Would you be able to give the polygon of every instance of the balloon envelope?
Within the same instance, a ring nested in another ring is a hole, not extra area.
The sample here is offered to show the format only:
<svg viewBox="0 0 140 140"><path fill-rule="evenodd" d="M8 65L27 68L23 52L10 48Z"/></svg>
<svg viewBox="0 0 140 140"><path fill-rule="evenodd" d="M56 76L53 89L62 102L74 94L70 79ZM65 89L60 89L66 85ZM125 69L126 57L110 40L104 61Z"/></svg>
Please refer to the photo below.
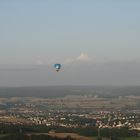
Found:
<svg viewBox="0 0 140 140"><path fill-rule="evenodd" d="M61 64L54 64L54 69L55 67L56 71L59 71L61 68Z"/></svg>

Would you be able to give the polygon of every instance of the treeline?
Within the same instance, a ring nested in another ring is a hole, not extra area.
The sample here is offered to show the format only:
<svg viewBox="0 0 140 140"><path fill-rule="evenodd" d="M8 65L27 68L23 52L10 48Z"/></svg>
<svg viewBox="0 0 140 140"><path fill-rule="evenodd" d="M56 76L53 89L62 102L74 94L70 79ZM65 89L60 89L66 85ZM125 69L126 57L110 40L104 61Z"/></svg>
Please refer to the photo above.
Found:
<svg viewBox="0 0 140 140"><path fill-rule="evenodd" d="M115 128L111 129L109 128L99 129L95 127L79 128L68 128L56 126L49 126L51 127L41 125L39 126L32 126L14 125L7 125L1 124L0 127L0 135L9 135L9 134L13 136L13 137L16 136L28 134L33 133L47 133L51 130L55 130L56 133L76 133L83 136L87 136L89 137L94 136L98 136L99 134L99 132L102 137L108 137L108 138L113 136L118 137L127 137L138 136L138 134L139 132L135 130L130 130L126 127L120 128ZM41 136L44 137L46 136Z"/></svg>

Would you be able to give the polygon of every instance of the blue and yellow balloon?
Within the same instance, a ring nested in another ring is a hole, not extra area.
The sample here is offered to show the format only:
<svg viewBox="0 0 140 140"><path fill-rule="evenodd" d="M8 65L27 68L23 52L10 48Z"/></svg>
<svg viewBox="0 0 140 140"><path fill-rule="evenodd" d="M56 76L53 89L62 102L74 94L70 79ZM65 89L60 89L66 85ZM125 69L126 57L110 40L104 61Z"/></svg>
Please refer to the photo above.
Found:
<svg viewBox="0 0 140 140"><path fill-rule="evenodd" d="M59 72L62 66L60 65L62 64L54 64L54 68L55 68L57 72Z"/></svg>

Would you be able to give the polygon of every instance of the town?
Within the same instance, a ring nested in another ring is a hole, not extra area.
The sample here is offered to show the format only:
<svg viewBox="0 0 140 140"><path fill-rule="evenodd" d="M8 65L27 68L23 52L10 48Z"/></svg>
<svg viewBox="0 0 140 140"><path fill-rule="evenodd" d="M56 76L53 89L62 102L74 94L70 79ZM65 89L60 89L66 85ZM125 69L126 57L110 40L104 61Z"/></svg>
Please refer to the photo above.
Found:
<svg viewBox="0 0 140 140"><path fill-rule="evenodd" d="M140 97L129 96L125 97L118 97L118 99L111 99L99 98L96 96L80 96L74 95L72 96L68 96L61 98L52 99L36 98L29 97L19 98L21 97L15 98L5 99L1 98L0 113L0 123L8 124L12 124L35 125L58 126L66 127L67 128L90 127L109 128L113 128L128 127L129 129L133 129L140 130L140 112L139 103Z"/></svg>

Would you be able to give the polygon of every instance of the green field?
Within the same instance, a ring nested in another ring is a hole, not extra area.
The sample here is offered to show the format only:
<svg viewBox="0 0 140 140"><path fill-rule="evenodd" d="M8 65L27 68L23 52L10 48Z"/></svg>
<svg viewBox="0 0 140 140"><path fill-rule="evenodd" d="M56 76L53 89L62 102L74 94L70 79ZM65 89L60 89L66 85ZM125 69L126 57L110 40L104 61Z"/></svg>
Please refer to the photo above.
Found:
<svg viewBox="0 0 140 140"><path fill-rule="evenodd" d="M131 137L129 138L125 138L121 140L140 140L140 137Z"/></svg>
<svg viewBox="0 0 140 140"><path fill-rule="evenodd" d="M130 137L128 138L120 138L120 140L140 140L140 137ZM97 137L89 137L92 138L93 140L97 140Z"/></svg>
<svg viewBox="0 0 140 140"><path fill-rule="evenodd" d="M0 138L2 137L9 136L5 134L6 135L2 134L0 134Z"/></svg>

